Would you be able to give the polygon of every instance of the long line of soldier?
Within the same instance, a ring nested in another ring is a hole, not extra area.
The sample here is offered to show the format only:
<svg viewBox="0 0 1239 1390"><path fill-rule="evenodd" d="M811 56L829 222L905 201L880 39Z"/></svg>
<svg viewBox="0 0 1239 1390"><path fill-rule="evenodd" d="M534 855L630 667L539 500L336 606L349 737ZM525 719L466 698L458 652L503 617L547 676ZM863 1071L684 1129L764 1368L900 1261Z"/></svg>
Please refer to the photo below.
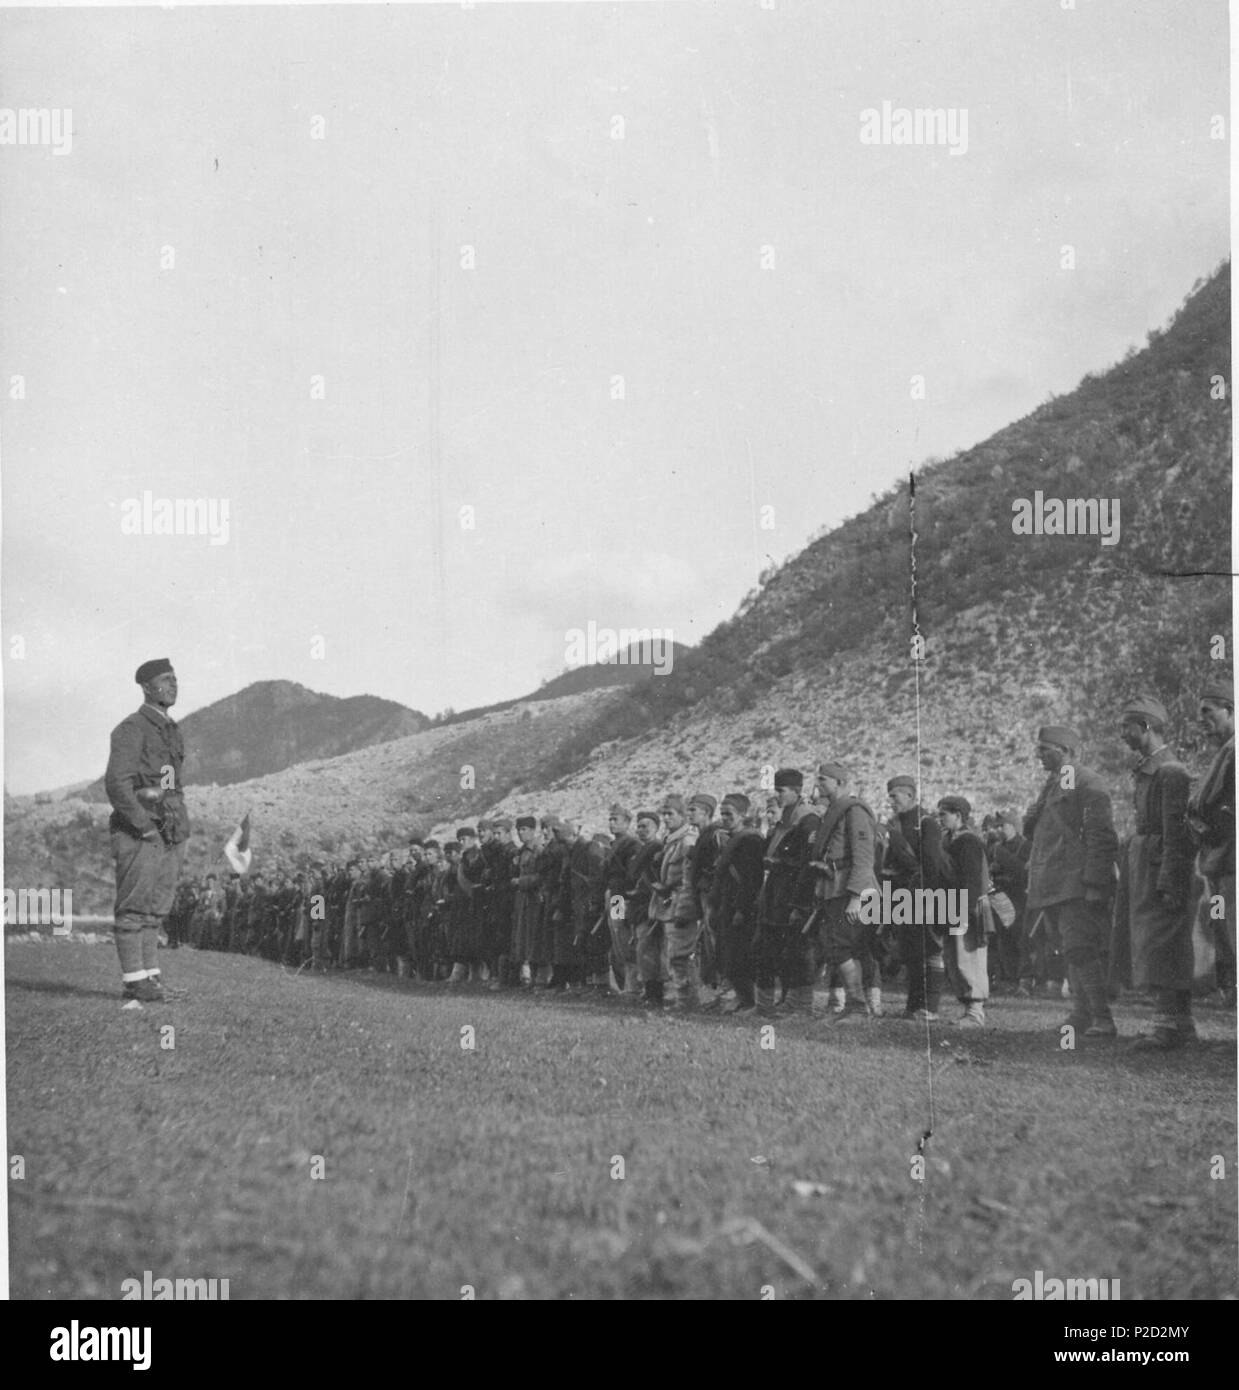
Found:
<svg viewBox="0 0 1239 1390"><path fill-rule="evenodd" d="M1127 977L1154 999L1153 1031L1137 1044L1166 1051L1192 1041L1193 921L1203 886L1217 948L1219 987L1234 1005L1234 718L1231 686L1217 683L1200 695L1201 723L1221 747L1199 791L1191 797L1189 774L1165 744L1166 709L1148 696L1130 701L1119 720L1121 737L1138 757L1132 773L1136 829L1121 853L1104 779L1080 762L1081 735L1067 725L1042 726L1035 745L1047 779L1027 814L996 813L978 834L967 799L944 795L931 815L919 804L917 779L902 773L886 782L891 814L884 822L849 788L849 769L834 760L820 764L808 795L799 769L779 769L770 801L756 805L744 792L666 796L656 811L611 806L608 835L583 833L580 821L551 815L486 818L443 841L416 838L402 851L296 873L206 881L179 893L168 925L171 943L254 953L312 970L367 968L453 986L476 982L495 990L524 987L638 1000L650 1009L718 1008L736 1014L815 1016L814 983L824 976L833 989L828 1024L881 1017L883 980L907 972L905 1018L936 1021L944 993L957 998L959 1027L982 1027L991 990L1031 994L1066 977L1072 1004L1067 1023L1086 1039L1115 1037L1111 1004L1114 981ZM939 890L966 891L967 915L955 929L940 920L884 921L873 910L887 886L934 900Z"/></svg>

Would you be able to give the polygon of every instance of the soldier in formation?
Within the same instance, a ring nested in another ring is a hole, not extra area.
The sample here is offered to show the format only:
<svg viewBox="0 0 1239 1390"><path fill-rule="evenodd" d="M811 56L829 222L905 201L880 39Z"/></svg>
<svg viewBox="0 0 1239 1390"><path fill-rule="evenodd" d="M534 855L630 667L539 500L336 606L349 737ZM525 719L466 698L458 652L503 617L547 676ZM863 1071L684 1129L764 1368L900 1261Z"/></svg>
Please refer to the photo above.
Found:
<svg viewBox="0 0 1239 1390"><path fill-rule="evenodd" d="M1066 724L1040 727L1034 744L1046 778L1028 813L994 812L977 832L968 799L949 793L927 812L915 777L901 771L886 782L890 814L882 821L855 790L846 764L830 758L819 765L807 798L803 772L787 766L774 773L772 798L754 801L745 792L668 794L656 811L611 805L607 833L589 834L579 820L555 815L485 818L441 842L417 838L397 851L218 881L213 874L169 897L163 925L171 941L261 955L302 970L365 969L443 985L532 990L629 1000L653 1011L698 1009L835 1024L879 1018L883 967L905 975L907 1020L935 1022L947 989L959 1000L961 1028L984 1028L990 989L1026 996L1056 986L1054 961L1063 962L1072 1008L1063 1026L1088 1042L1116 1037L1107 973L1130 957L1132 979L1154 1002L1153 1028L1137 1047L1166 1052L1192 1042L1192 923L1203 886L1218 958L1219 987L1234 1001L1234 716L1230 684L1214 682L1200 695L1201 726L1218 747L1213 765L1194 795L1186 770L1166 744L1167 712L1152 696L1132 699L1116 719L1119 735L1137 758L1131 774L1135 832L1119 847L1109 790L1083 759L1081 734ZM957 922L922 914L882 917L897 893L928 902L947 889L957 894L963 914ZM813 987L836 984L837 996L820 1012ZM166 741L156 710L138 716Z"/></svg>

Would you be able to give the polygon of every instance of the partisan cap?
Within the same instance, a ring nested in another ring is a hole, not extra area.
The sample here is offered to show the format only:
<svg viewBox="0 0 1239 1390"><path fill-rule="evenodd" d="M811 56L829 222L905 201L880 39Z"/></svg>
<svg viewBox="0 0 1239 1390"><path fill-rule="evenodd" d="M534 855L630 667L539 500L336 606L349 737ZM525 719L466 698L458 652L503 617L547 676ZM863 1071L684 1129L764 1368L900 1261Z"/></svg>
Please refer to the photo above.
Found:
<svg viewBox="0 0 1239 1390"><path fill-rule="evenodd" d="M1048 744L1074 751L1080 747L1083 741L1079 732L1070 726L1050 725L1040 727L1036 741L1040 744Z"/></svg>
<svg viewBox="0 0 1239 1390"><path fill-rule="evenodd" d="M159 658L144 662L137 669L135 676L135 682L142 686L162 674L170 673L174 670L169 658Z"/></svg>
<svg viewBox="0 0 1239 1390"><path fill-rule="evenodd" d="M1161 702L1149 696L1138 696L1126 702L1122 715L1123 719L1133 718L1156 724L1164 725L1169 722L1168 712Z"/></svg>

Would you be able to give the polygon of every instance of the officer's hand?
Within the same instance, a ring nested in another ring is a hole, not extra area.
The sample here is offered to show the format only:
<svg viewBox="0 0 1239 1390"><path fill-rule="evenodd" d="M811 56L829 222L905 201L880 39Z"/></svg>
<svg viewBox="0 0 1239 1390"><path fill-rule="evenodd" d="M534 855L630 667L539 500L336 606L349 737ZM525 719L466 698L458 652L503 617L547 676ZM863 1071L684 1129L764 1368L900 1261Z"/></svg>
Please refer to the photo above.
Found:
<svg viewBox="0 0 1239 1390"><path fill-rule="evenodd" d="M859 895L852 894L849 899L845 912L845 917L848 922L854 924L859 920L861 908L861 899Z"/></svg>

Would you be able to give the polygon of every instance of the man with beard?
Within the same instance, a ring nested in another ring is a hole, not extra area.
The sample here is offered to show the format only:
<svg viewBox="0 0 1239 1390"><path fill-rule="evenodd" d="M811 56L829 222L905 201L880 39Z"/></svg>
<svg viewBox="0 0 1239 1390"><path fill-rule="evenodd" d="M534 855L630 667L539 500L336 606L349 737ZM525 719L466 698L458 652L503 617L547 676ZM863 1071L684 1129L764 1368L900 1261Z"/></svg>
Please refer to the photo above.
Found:
<svg viewBox="0 0 1239 1390"><path fill-rule="evenodd" d="M755 941L755 998L758 1011L767 1016L775 1011L775 979L780 977L789 1011L810 1016L813 1011L813 985L815 970L811 945L802 931L813 910L812 878L806 874L812 841L822 823L816 810L802 799L803 773L786 767L775 772L774 783L781 809L764 851L765 878L758 905L758 923Z"/></svg>
<svg viewBox="0 0 1239 1390"><path fill-rule="evenodd" d="M903 890L913 893L920 889L934 891L950 885L952 873L942 845L942 830L938 819L925 813L917 802L917 783L911 775L901 774L888 780L887 789L893 814L887 822L882 875L891 882L892 893ZM900 952L907 974L907 999L903 1018L936 1022L945 975L942 929L930 922L911 922L896 927Z"/></svg>
<svg viewBox="0 0 1239 1390"><path fill-rule="evenodd" d="M167 712L177 700L178 682L169 659L145 661L135 672L135 681L143 689L144 703L112 730L104 787L112 807L109 830L116 880L114 934L122 980L123 1007L138 1009L147 1002L162 1002L161 970L158 959L159 934L170 912L189 837L189 820L184 801L182 774L184 747L180 730Z"/></svg>
<svg viewBox="0 0 1239 1390"><path fill-rule="evenodd" d="M847 996L844 1011L831 1017L832 1023L871 1017L880 1007L880 986L874 984L869 1000L865 995L863 961L872 959L861 911L862 901L876 894L875 857L876 817L863 800L844 791L850 775L844 765L831 760L819 765L817 785L825 809L811 844L803 882L797 890L802 898L812 895L818 919L817 931L828 979L837 971ZM818 971L816 953L812 960L809 1007L812 1011L812 980Z"/></svg>
<svg viewBox="0 0 1239 1390"><path fill-rule="evenodd" d="M1117 848L1110 797L1099 775L1076 761L1082 738L1072 727L1050 725L1038 730L1037 752L1047 777L1036 802L1024 819L1024 835L1031 840L1026 911L1031 936L1042 930L1059 943L1066 962L1074 1008L1065 1023L1085 1038L1112 1038L1117 1036L1102 970L1102 951L1114 889Z"/></svg>
<svg viewBox="0 0 1239 1390"><path fill-rule="evenodd" d="M730 984L735 997L723 1006L724 1013L750 1013L756 1008L752 941L756 928L757 905L765 872L763 836L746 820L750 810L750 799L742 793L734 792L724 796L719 811L720 826L725 837L714 870L710 899L711 912L715 926L720 976Z"/></svg>
<svg viewBox="0 0 1239 1390"><path fill-rule="evenodd" d="M611 967L621 992L626 995L635 995L639 988L637 965L635 929L628 912L629 872L632 862L640 847L640 841L631 833L632 815L626 807L617 802L612 805L609 815L609 827L613 839L606 865L606 905L611 944Z"/></svg>
<svg viewBox="0 0 1239 1390"><path fill-rule="evenodd" d="M1187 824L1190 776L1165 743L1164 734L1169 718L1165 707L1152 697L1142 696L1129 701L1121 716L1121 739L1140 758L1132 769L1136 827L1127 847L1129 877L1128 886L1133 977L1136 987L1150 990L1154 1005L1154 1032L1136 1039L1135 1049L1165 1051L1180 1048L1197 1038L1190 1008L1194 963L1192 923L1193 850Z"/></svg>
<svg viewBox="0 0 1239 1390"><path fill-rule="evenodd" d="M1233 1009L1236 1001L1235 862L1235 726L1232 683L1220 680L1211 682L1202 690L1199 703L1200 724L1208 737L1220 746L1201 786L1188 805L1188 824L1198 851L1197 868L1208 884L1210 924L1213 928L1216 957L1216 977L1223 1004Z"/></svg>

